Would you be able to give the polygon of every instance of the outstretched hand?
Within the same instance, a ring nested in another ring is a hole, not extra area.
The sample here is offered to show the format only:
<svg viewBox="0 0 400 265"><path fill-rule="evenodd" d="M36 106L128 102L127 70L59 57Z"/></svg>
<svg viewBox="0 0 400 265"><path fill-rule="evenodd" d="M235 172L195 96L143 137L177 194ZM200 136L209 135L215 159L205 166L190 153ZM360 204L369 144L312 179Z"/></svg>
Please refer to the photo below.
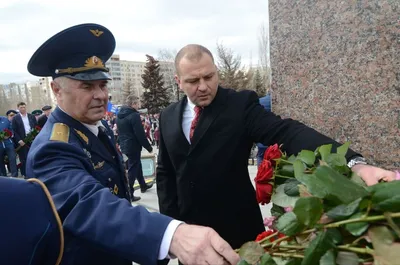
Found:
<svg viewBox="0 0 400 265"><path fill-rule="evenodd" d="M228 243L224 240L211 228L193 225L181 224L176 230L170 246L170 253L178 258L183 264L188 265L214 264L217 265L236 265L240 260L239 255L232 249Z"/></svg>
<svg viewBox="0 0 400 265"><path fill-rule="evenodd" d="M383 180L387 182L395 180L395 177L396 173L392 171L387 170L373 166L369 165L368 165L359 164L352 167L352 171L354 172L361 177L368 186L374 185L378 183Z"/></svg>

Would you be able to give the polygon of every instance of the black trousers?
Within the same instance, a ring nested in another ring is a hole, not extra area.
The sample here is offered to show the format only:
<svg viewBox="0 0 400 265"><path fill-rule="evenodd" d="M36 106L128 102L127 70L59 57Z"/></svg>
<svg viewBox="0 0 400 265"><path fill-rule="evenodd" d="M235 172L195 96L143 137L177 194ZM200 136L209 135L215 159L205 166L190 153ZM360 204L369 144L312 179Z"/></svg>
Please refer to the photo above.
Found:
<svg viewBox="0 0 400 265"><path fill-rule="evenodd" d="M136 179L138 181L141 188L143 189L147 186L146 185L143 175L141 160L141 153L139 152L135 154L131 154L127 155L128 159L127 163L128 167L128 181L131 193L132 198L133 197L134 189L133 185L134 185Z"/></svg>

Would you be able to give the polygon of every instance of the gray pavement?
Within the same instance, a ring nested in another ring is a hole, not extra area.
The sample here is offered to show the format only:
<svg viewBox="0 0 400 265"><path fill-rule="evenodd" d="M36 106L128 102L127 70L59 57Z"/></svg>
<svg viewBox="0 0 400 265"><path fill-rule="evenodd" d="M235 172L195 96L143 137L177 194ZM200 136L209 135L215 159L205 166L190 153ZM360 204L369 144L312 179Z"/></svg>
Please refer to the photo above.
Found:
<svg viewBox="0 0 400 265"><path fill-rule="evenodd" d="M156 183L154 186L143 194L140 193L140 190L135 191L135 196L140 196L141 200L132 204L133 205L140 205L146 207L149 211L154 212L159 212L158 202L156 190ZM270 210L272 206L272 204L268 204L268 205L261 206L260 204L260 207L263 217L269 217L270 215ZM257 171L257 167L255 166L250 166L248 167L250 175L250 178L254 186L254 179L256 175ZM176 260L171 260L169 264L172 265L178 265L178 261ZM143 151L143 155L145 155L149 153L147 151ZM157 154L157 150L153 151ZM135 264L137 263L132 263Z"/></svg>

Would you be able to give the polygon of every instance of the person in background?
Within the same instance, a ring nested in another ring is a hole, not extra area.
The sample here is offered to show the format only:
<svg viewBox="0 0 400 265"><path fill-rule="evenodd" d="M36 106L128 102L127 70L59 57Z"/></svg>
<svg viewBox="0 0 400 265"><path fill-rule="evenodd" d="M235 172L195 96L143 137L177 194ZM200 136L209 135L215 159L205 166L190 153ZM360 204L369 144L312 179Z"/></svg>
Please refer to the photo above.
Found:
<svg viewBox="0 0 400 265"><path fill-rule="evenodd" d="M38 109L33 111L32 110L32 115L34 115L36 119L37 122L39 118L43 113L43 111Z"/></svg>
<svg viewBox="0 0 400 265"><path fill-rule="evenodd" d="M21 163L21 168L20 168L22 176L26 177L26 161L29 149L29 148L24 141L25 138L37 124L37 121L34 115L27 113L26 106L25 102L19 102L17 105L19 112L12 120L12 125L14 136L14 142L18 144L16 145L21 147L18 152L19 159Z"/></svg>
<svg viewBox="0 0 400 265"><path fill-rule="evenodd" d="M11 175L11 177L17 178L18 174L16 162L16 154L13 141L12 140L13 133L11 121L7 118L11 113L8 111L6 112L7 117L1 116L0 117L0 131L4 132L9 134L9 136L5 136L3 140L0 140L0 176L7 176L5 160L5 154L8 158L8 163Z"/></svg>
<svg viewBox="0 0 400 265"><path fill-rule="evenodd" d="M264 107L264 108L267 112L271 112L271 95L269 92L266 96L259 98L260 105ZM265 151L267 148L267 146L266 146L261 143L257 143L256 145L258 150L257 151L257 166L261 166L260 165L263 159Z"/></svg>
<svg viewBox="0 0 400 265"><path fill-rule="evenodd" d="M42 107L43 115L41 115L38 119L38 126L42 128L43 128L46 122L52 111L52 107L48 105L46 105Z"/></svg>
<svg viewBox="0 0 400 265"><path fill-rule="evenodd" d="M142 199L139 197L134 195L134 186L135 180L137 180L143 193L153 186L146 184L143 174L141 160L141 152L143 147L150 153L154 150L146 138L144 130L140 120L140 115L138 111L140 104L139 98L133 95L131 95L126 98L125 103L121 108L117 116L116 124L118 128L118 133L119 145L122 153L128 157L127 165L128 169L128 175L130 194L133 202Z"/></svg>

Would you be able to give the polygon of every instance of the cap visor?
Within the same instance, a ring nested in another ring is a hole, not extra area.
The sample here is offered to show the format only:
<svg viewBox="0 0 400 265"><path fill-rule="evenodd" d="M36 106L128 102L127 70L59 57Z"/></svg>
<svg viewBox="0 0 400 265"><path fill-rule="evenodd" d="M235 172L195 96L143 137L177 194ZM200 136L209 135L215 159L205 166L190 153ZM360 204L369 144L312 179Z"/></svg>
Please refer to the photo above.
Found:
<svg viewBox="0 0 400 265"><path fill-rule="evenodd" d="M112 79L110 75L108 73L101 71L97 71L95 72L79 73L72 75L64 75L64 76L75 80L86 81L105 80L110 80Z"/></svg>

